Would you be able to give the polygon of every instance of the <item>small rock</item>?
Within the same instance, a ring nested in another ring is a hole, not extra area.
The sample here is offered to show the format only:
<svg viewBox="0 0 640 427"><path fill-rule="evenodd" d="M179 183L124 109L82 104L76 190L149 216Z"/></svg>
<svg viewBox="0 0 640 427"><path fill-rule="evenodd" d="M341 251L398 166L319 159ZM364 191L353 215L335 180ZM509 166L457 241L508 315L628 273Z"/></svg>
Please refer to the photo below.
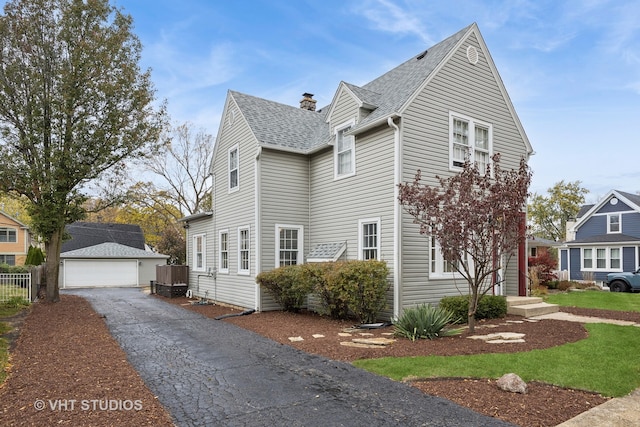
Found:
<svg viewBox="0 0 640 427"><path fill-rule="evenodd" d="M496 383L499 388L505 391L516 393L527 394L527 384L517 375L513 373L508 373L499 378Z"/></svg>

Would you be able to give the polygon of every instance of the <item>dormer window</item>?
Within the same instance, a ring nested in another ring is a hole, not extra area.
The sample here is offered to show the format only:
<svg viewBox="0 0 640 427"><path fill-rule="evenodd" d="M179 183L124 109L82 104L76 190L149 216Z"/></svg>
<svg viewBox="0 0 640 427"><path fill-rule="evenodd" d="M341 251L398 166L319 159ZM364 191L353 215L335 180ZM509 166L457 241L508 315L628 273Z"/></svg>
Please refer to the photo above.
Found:
<svg viewBox="0 0 640 427"><path fill-rule="evenodd" d="M608 215L608 233L621 233L621 218L620 214L612 214Z"/></svg>
<svg viewBox="0 0 640 427"><path fill-rule="evenodd" d="M350 176L355 175L355 136L346 134L356 122L351 121L338 126L335 131L336 141L334 148L334 177L337 179Z"/></svg>

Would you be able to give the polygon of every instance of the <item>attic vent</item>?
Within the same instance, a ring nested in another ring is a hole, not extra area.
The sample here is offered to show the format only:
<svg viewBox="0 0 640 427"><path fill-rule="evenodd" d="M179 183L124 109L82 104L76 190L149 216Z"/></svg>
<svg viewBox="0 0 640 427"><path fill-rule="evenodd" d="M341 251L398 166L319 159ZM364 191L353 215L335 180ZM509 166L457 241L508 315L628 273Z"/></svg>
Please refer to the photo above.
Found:
<svg viewBox="0 0 640 427"><path fill-rule="evenodd" d="M227 123L228 127L231 127L233 124L235 120L235 118L236 112L234 108L232 108L229 113L227 117Z"/></svg>
<svg viewBox="0 0 640 427"><path fill-rule="evenodd" d="M479 58L477 49L473 46L469 46L466 51L468 60L472 64L477 64Z"/></svg>

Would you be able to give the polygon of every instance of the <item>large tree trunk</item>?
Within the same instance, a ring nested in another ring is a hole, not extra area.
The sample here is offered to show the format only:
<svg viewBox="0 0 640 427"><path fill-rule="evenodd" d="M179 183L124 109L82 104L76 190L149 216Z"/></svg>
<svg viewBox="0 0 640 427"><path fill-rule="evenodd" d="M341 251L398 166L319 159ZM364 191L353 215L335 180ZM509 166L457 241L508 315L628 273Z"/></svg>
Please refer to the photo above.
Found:
<svg viewBox="0 0 640 427"><path fill-rule="evenodd" d="M58 281L59 277L60 253L63 238L64 228L54 232L45 244L46 254L46 302L58 302L60 298L59 293L59 286Z"/></svg>

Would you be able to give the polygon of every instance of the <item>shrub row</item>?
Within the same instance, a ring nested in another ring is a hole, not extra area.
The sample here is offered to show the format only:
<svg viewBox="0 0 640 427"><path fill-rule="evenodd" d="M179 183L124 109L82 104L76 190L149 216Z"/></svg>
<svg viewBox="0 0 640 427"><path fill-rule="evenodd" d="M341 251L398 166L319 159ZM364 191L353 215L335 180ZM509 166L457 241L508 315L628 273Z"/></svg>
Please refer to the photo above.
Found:
<svg viewBox="0 0 640 427"><path fill-rule="evenodd" d="M0 273L9 273L13 274L20 273L29 273L30 269L26 266L11 266L7 264L0 264Z"/></svg>
<svg viewBox="0 0 640 427"><path fill-rule="evenodd" d="M507 304L505 296L488 295L484 295L480 297L475 317L476 320L498 318L505 317L507 313ZM466 323L468 318L469 300L469 295L461 295L459 296L452 296L441 298L439 306L440 307L451 312L454 318L458 318L462 323Z"/></svg>
<svg viewBox="0 0 640 427"><path fill-rule="evenodd" d="M321 263L313 263L280 267L270 271L261 273L255 279L274 299L285 311L297 311L304 307L307 297L311 295L317 297L320 302L319 312L339 319L352 318L365 323L375 322L379 313L386 307L386 298L388 269L385 262L370 260L366 261L345 261Z"/></svg>

